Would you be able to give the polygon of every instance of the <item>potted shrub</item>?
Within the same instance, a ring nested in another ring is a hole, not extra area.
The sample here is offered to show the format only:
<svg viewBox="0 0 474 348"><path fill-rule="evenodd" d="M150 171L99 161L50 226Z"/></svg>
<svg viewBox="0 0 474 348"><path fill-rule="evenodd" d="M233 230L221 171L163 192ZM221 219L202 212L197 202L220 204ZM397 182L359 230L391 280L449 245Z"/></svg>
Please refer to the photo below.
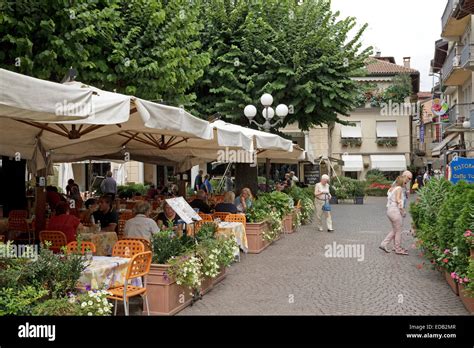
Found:
<svg viewBox="0 0 474 348"><path fill-rule="evenodd" d="M460 297L464 305L470 314L474 314L474 259L471 259L467 271L467 275L464 280L463 284L460 284Z"/></svg>
<svg viewBox="0 0 474 348"><path fill-rule="evenodd" d="M338 204L338 198L336 190L333 185L330 185L330 193L331 195L330 204Z"/></svg>
<svg viewBox="0 0 474 348"><path fill-rule="evenodd" d="M364 197L365 193L365 187L364 182L358 181L354 181L354 185L353 189L352 194L354 198L354 203L357 204L363 204Z"/></svg>
<svg viewBox="0 0 474 348"><path fill-rule="evenodd" d="M264 235L269 229L268 220L268 210L263 209L258 206L254 206L247 212L246 233L248 245L248 253L260 253L271 244L267 239L264 239ZM255 203L255 205L257 204L258 199Z"/></svg>
<svg viewBox="0 0 474 348"><path fill-rule="evenodd" d="M174 235L173 230L163 230L153 236L152 242L153 252L153 259L147 279L148 303L149 301L150 314L157 315L173 315L183 309L190 304L193 298L192 290L190 288L177 283L176 279L171 276L170 277L172 266L168 261L173 257L177 257L185 252L185 247L180 238ZM143 308L145 314L147 308ZM176 265L178 260L173 263Z"/></svg>

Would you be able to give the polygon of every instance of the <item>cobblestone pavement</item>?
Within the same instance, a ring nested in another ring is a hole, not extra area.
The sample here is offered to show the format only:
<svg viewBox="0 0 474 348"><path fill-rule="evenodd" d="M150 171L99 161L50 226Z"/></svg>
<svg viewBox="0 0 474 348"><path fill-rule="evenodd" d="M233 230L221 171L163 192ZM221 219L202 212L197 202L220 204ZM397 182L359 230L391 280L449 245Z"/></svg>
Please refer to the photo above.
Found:
<svg viewBox="0 0 474 348"><path fill-rule="evenodd" d="M385 198L372 197L365 200L364 205L343 204L333 205L332 213L335 232L318 232L314 224L300 227L297 233L286 235L259 254L243 254L240 263L236 263L228 269L226 278L194 305L183 310L178 315L383 315L464 315L468 314L459 298L450 289L442 274L425 265L419 270L417 266L426 261L413 246L413 239L409 233L410 217L406 218L404 223L403 246L409 250L409 256L400 256L393 253L388 254L377 248L391 227L385 214ZM325 256L325 245L341 245L354 244L364 247L364 260L359 262L356 258L330 258ZM131 314L141 315L141 300L131 302ZM122 306L119 306L119 315L123 313Z"/></svg>
<svg viewBox="0 0 474 348"><path fill-rule="evenodd" d="M259 314L276 315L467 315L461 300L451 291L441 274L426 265L422 269L417 268L424 260L412 246L414 241L408 233L411 219L405 218L403 245L409 250L410 256L387 254L377 248L389 229L389 223L385 215L385 198L368 198L364 205L342 204L333 206L333 220L336 231L332 233L317 231L314 224L302 226L297 233L285 236L260 254L242 256L241 262L233 265L228 271L228 276L200 301L182 311L179 315L255 315ZM359 261L355 258L325 258L325 245L339 244L358 244L364 248L364 261Z"/></svg>

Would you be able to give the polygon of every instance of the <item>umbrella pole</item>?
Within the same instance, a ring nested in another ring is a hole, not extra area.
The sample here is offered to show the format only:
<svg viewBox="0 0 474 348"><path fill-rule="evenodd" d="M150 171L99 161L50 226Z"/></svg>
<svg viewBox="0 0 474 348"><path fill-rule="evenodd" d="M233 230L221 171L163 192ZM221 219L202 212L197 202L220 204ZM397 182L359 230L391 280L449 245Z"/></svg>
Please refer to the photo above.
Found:
<svg viewBox="0 0 474 348"><path fill-rule="evenodd" d="M46 209L46 197L44 187L39 185L40 177L44 177L46 183L46 169L42 169L36 173L37 179L37 184L35 188L35 240L41 231L45 229L46 221L45 215Z"/></svg>

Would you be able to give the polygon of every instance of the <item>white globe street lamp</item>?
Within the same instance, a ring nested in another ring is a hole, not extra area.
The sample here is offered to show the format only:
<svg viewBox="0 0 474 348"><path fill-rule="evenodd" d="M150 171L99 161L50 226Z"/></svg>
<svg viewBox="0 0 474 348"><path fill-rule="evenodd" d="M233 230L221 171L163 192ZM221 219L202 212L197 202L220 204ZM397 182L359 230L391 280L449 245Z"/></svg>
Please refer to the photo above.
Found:
<svg viewBox="0 0 474 348"><path fill-rule="evenodd" d="M288 115L289 111L288 106L284 104L279 104L275 110L270 106L273 104L273 98L271 94L266 93L261 96L260 101L264 108L262 111L262 115L266 121L262 124L258 123L253 120L257 113L257 108L252 105L247 105L244 109L244 114L250 122L256 124L260 128L268 132L269 132L271 128L283 122L284 118ZM271 120L274 118L275 114L279 117L275 122L271 123Z"/></svg>

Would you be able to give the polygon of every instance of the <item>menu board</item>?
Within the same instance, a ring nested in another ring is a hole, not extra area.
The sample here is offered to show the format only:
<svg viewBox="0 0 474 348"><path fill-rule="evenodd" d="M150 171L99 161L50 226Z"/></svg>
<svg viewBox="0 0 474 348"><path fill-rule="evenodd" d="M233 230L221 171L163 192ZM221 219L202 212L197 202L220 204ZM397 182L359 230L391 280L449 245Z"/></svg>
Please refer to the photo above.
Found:
<svg viewBox="0 0 474 348"><path fill-rule="evenodd" d="M166 201L169 205L179 216L186 224L190 224L196 221L202 220L201 218L196 212L186 201L183 196L174 198L166 199Z"/></svg>
<svg viewBox="0 0 474 348"><path fill-rule="evenodd" d="M316 165L306 164L308 165L304 165L304 180L305 184L310 185L314 185L320 181L320 167L317 163Z"/></svg>

